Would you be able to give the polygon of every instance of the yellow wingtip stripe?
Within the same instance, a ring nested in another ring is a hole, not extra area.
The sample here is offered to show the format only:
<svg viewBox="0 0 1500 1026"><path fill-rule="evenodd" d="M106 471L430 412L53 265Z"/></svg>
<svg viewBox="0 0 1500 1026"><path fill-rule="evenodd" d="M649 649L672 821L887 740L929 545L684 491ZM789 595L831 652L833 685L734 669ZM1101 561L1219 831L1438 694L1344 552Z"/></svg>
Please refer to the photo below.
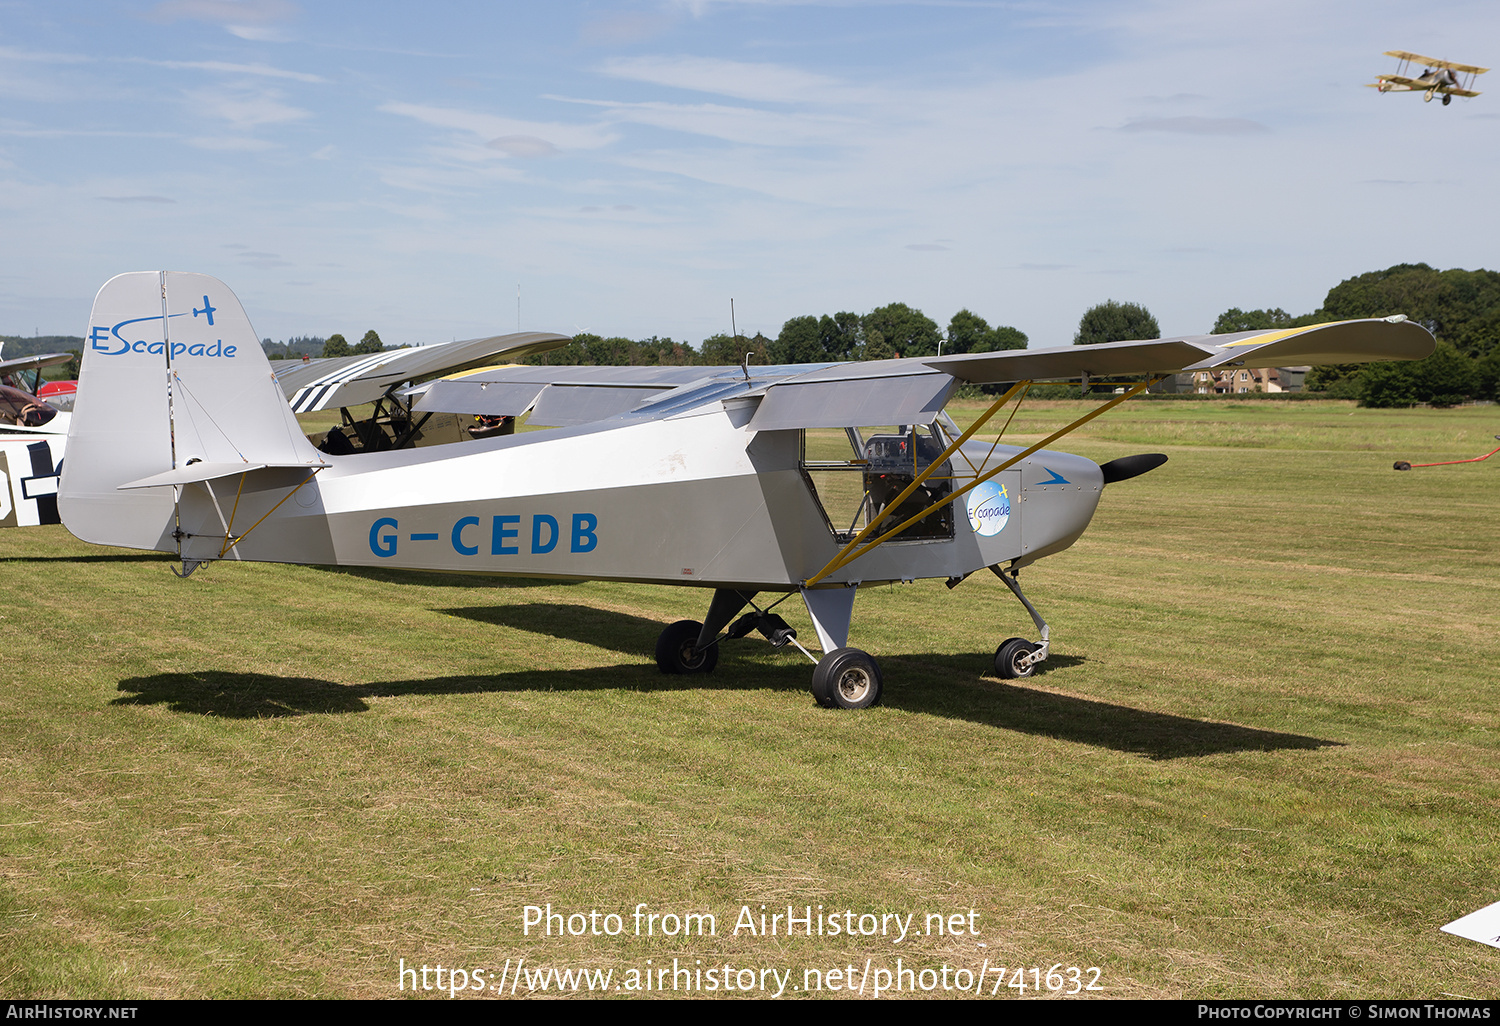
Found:
<svg viewBox="0 0 1500 1026"><path fill-rule="evenodd" d="M1224 343L1220 348L1228 348L1252 345L1261 345L1277 341L1311 331L1347 322L1341 321L1327 322L1266 333L1241 340Z"/></svg>

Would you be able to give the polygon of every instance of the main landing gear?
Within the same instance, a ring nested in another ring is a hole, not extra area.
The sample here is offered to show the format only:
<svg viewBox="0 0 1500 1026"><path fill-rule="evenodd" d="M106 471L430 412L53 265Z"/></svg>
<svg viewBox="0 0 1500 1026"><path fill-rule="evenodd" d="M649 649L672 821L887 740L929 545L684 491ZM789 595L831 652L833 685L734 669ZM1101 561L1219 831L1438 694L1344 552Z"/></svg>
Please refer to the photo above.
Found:
<svg viewBox="0 0 1500 1026"><path fill-rule="evenodd" d="M710 673L716 667L719 642L758 632L776 648L793 645L815 664L811 690L816 701L824 707L858 709L877 705L884 687L878 663L867 652L842 646L847 637L855 587L802 592L826 655L818 659L797 641L796 631L771 606L763 609L753 603L756 593L717 589L704 623L684 619L667 626L658 638L655 655L660 671L670 674ZM753 610L735 618L747 604Z"/></svg>
<svg viewBox="0 0 1500 1026"><path fill-rule="evenodd" d="M800 590L825 653L818 659L797 641L796 631L773 609L792 592L763 609L753 603L756 592L717 589L704 622L681 620L666 627L658 638L655 655L660 670L668 674L711 673L717 665L719 642L758 632L776 648L793 645L815 664L811 687L813 698L825 708L863 709L880 703L884 682L878 662L869 654L846 645L856 587L844 587ZM1020 588L1016 569L1006 570L997 564L990 568L1025 607L1041 635L1039 644L1017 636L1004 641L995 653L994 666L1001 679L1026 679L1049 657L1049 627ZM948 582L951 588L964 578L955 577ZM738 616L747 604L752 611Z"/></svg>
<svg viewBox="0 0 1500 1026"><path fill-rule="evenodd" d="M839 648L828 653L817 663L812 679L812 693L818 704L826 708L862 709L877 705L881 698L883 682L878 664L872 656L860 650L851 648Z"/></svg>

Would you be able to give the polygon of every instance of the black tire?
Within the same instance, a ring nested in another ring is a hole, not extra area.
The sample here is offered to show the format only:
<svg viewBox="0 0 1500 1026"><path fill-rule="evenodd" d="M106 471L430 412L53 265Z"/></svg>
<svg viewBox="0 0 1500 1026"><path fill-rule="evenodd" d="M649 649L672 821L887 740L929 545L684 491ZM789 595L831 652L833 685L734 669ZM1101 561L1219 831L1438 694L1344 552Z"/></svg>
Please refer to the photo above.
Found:
<svg viewBox="0 0 1500 1026"><path fill-rule="evenodd" d="M995 668L1001 679L1024 679L1032 676L1035 669L1034 665L1024 665L1019 663L1020 658L1030 654L1040 648L1023 638L1011 638L1000 645L995 654Z"/></svg>
<svg viewBox="0 0 1500 1026"><path fill-rule="evenodd" d="M825 655L815 667L812 684L812 693L818 704L827 708L861 709L876 705L880 702L883 688L882 676L878 664L872 656L858 649L840 648Z"/></svg>
<svg viewBox="0 0 1500 1026"><path fill-rule="evenodd" d="M717 643L699 651L696 644L703 625L697 621L683 620L672 624L663 630L658 639L655 652L657 664L663 673L676 674L711 673L716 666L718 654Z"/></svg>
<svg viewBox="0 0 1500 1026"><path fill-rule="evenodd" d="M1411 469L1411 464L1406 461L1398 461L1393 464L1393 469L1397 471L1406 471Z"/></svg>

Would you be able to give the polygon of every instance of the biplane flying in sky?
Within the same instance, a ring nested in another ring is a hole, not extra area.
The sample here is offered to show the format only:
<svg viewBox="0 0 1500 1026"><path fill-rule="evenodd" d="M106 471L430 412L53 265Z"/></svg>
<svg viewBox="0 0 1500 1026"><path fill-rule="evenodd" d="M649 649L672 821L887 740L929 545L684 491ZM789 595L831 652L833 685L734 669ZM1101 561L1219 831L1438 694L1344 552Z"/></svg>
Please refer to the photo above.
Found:
<svg viewBox="0 0 1500 1026"><path fill-rule="evenodd" d="M1378 82L1368 84L1380 92L1423 92L1425 102L1430 102L1435 95L1442 95L1442 105L1449 105L1453 96L1472 97L1481 95L1472 89L1474 78L1490 69L1434 59L1406 51L1386 51L1384 55L1398 58L1397 73L1377 75ZM1416 78L1409 77L1410 64L1423 65L1428 69Z"/></svg>
<svg viewBox="0 0 1500 1026"><path fill-rule="evenodd" d="M1258 366L1422 358L1435 349L1431 334L1401 317L1222 335L840 364L718 367L501 367L433 383L419 394L387 384L390 402L405 390L410 417L441 413L529 418L527 430L444 445L379 448L342 454L315 447L302 431L236 297L212 276L176 272L136 272L110 279L95 298L58 500L64 525L85 541L171 553L182 561L182 577L215 560L244 560L671 584L707 592L704 618L671 623L656 641L656 660L665 673L709 673L724 642L757 631L778 647L793 644L815 664L811 691L823 706L855 708L876 704L884 684L875 658L846 644L859 587L937 577L954 587L979 570L993 570L1028 611L1041 639L1007 638L994 656L1001 677L1026 678L1050 653L1049 627L1020 589L1019 570L1072 544L1087 528L1105 488L1160 466L1166 457L1147 453L1099 464L1046 446L1150 385L1149 377L1032 446L980 440L979 433L1036 380L1164 373L1239 364ZM955 388L965 382L1008 386L968 428L961 430L942 409ZM794 595L806 606L822 654L811 654L775 608ZM556 335L528 345L563 345Z"/></svg>

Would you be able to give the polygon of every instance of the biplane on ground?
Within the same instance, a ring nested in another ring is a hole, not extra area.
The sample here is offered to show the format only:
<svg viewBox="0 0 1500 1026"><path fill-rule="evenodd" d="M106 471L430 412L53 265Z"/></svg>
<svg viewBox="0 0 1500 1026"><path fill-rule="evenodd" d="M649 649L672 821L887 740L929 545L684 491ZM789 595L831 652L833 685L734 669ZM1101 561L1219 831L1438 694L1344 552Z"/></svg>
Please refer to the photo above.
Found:
<svg viewBox="0 0 1500 1026"><path fill-rule="evenodd" d="M339 407L343 423L313 440L330 451L343 454L433 444L470 437L469 427L453 414L412 416L410 399L397 395L390 387L491 363L498 358L517 358L567 343L567 336L538 333L520 333L430 346L388 350L376 354L304 361L276 361L270 364L288 402L296 403L304 413ZM42 382L41 370L73 360L71 353L54 353L0 361L0 528L60 523L55 499L76 392L72 382ZM92 337L92 347L119 348L121 335ZM205 297L204 306L192 312L210 320L217 310ZM373 403L371 411L357 409Z"/></svg>
<svg viewBox="0 0 1500 1026"><path fill-rule="evenodd" d="M38 395L44 386L41 370L73 360L70 353L55 353L0 360L0 527L30 526L60 523L56 502L60 466L71 415Z"/></svg>
<svg viewBox="0 0 1500 1026"><path fill-rule="evenodd" d="M448 443L474 437L465 418L452 413L412 412L412 395L396 387L464 373L493 364L498 358L512 361L568 344L568 336L538 332L517 333L429 346L385 350L375 354L306 360L271 361L273 372L295 414L304 414L339 408L342 422L312 441L321 449L336 456ZM370 405L371 411L354 409Z"/></svg>
<svg viewBox="0 0 1500 1026"><path fill-rule="evenodd" d="M1098 463L1045 447L1148 386L1149 377L1033 446L979 440L979 433L1038 379L1166 373L1232 364L1277 365L1420 358L1433 352L1432 335L1402 318L1342 322L1295 329L849 364L711 368L509 367L431 384L413 412L530 416L530 424L553 426L459 444L335 455L316 449L303 434L235 296L211 276L142 271L113 278L96 297L59 500L65 526L85 541L173 553L186 573L215 560L252 560L572 579L622 580L694 587L711 592L705 617L669 624L657 641L656 658L665 673L699 673L714 670L720 643L758 631L775 646L794 645L814 662L813 695L824 706L863 707L878 702L883 684L875 659L847 645L855 597L860 586L935 577L955 586L980 569L995 572L1029 612L1041 640L1004 640L994 660L1002 677L1028 677L1050 652L1048 625L1019 587L1019 570L1070 545L1084 532L1107 486L1160 466L1166 457L1147 454ZM953 390L965 382L1009 386L963 431L942 410ZM812 620L822 656L807 651L775 608L798 595ZM219 313L214 325L184 315L211 299ZM844 438L841 454L817 448L829 436Z"/></svg>
<svg viewBox="0 0 1500 1026"><path fill-rule="evenodd" d="M1435 95L1442 95L1442 105L1449 105L1453 96L1474 97L1481 94L1472 89L1474 78L1490 69L1440 60L1409 52L1387 50L1384 55L1398 58L1398 65L1396 74L1382 74L1377 76L1378 82L1368 84L1380 92L1423 92L1425 102L1430 102ZM1409 77L1410 64L1423 65L1428 69L1416 78Z"/></svg>

